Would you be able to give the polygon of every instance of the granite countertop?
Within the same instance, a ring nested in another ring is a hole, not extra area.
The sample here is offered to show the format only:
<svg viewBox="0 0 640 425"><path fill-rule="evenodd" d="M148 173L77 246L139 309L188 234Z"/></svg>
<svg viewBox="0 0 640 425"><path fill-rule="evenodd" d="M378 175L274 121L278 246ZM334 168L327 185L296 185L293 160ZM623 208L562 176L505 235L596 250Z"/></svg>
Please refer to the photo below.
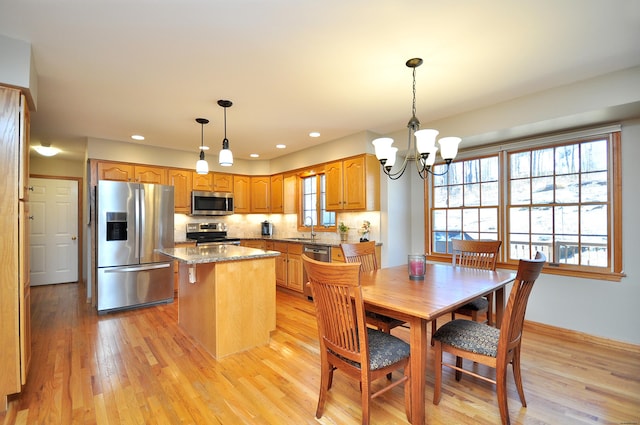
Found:
<svg viewBox="0 0 640 425"><path fill-rule="evenodd" d="M323 246L340 247L341 241L332 241L320 239L301 238L291 237L293 238L281 237L242 237L239 239L246 240L261 240L279 242L296 243L308 245L316 245ZM361 242L357 239L350 239L344 242L348 243L356 243ZM376 246L381 246L383 243L376 241Z"/></svg>
<svg viewBox="0 0 640 425"><path fill-rule="evenodd" d="M176 259L181 262L189 264L199 264L216 262L233 261L261 258L274 257L281 255L279 251L273 251L243 247L235 245L215 245L211 246L182 247L176 248L165 248L157 251Z"/></svg>

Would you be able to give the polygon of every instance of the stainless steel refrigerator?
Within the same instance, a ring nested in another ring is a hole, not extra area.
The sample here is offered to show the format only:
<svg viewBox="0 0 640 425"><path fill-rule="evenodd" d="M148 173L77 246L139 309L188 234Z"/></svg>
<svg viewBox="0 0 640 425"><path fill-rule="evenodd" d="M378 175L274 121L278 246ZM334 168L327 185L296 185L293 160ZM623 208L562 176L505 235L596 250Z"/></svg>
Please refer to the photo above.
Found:
<svg viewBox="0 0 640 425"><path fill-rule="evenodd" d="M99 181L96 194L97 230L97 292L97 311L104 312L120 309L173 301L173 263L171 258L156 251L157 248L170 248L174 246L174 191L172 186L108 181Z"/></svg>

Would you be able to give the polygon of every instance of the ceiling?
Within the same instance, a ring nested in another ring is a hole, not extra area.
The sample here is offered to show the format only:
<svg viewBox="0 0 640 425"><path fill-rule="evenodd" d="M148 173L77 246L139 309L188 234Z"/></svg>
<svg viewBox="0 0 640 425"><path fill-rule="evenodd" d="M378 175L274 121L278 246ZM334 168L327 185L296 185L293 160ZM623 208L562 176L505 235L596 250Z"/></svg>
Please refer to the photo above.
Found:
<svg viewBox="0 0 640 425"><path fill-rule="evenodd" d="M411 70L404 65L408 58L421 57L425 63L417 69L417 115L423 124L565 84L640 65L640 3L636 0L528 0L517 1L375 0L225 0L0 0L0 34L31 43L38 77L38 110L32 113L32 144L47 144L64 149L63 157L83 157L86 138L129 142L197 152L201 139L201 128L194 118L205 117L211 121L204 128L204 141L216 155L224 136L222 108L216 104L218 99L230 99L234 105L227 110L227 135L235 158L249 159L249 153L258 153L261 159L269 159L365 130L383 134L403 129L411 115ZM147 139L137 143L129 137L141 133ZM321 132L320 138L309 138L310 130ZM283 150L274 148L280 142L288 146Z"/></svg>

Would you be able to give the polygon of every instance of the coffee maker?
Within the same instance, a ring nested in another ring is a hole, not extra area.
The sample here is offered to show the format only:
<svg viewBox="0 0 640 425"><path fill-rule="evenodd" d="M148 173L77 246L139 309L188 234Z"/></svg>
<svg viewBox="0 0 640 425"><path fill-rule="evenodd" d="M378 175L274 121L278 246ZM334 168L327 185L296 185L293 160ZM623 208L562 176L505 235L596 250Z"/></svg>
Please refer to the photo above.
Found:
<svg viewBox="0 0 640 425"><path fill-rule="evenodd" d="M271 237L273 234L273 224L266 220L265 221L261 223L261 234L264 238L266 236Z"/></svg>

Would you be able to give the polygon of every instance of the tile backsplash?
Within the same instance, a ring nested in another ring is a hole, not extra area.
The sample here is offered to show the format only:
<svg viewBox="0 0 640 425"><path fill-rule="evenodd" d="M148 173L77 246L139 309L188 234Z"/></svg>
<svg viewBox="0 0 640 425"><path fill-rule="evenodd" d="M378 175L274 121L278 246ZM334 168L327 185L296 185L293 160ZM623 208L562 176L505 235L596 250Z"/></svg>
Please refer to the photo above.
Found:
<svg viewBox="0 0 640 425"><path fill-rule="evenodd" d="M186 237L186 224L193 222L223 222L227 224L229 237L246 238L261 238L261 223L266 220L273 222L273 237L278 238L309 237L311 228L309 226L306 231L299 231L297 227L297 215L293 214L234 214L229 216L211 217L193 217L182 214L174 214L174 238L176 242L184 241ZM338 223L343 222L349 227L348 238L349 242L358 241L360 237L359 230L366 219L371 223L369 240L379 240L380 230L380 212L374 212L362 212L338 213L337 218ZM324 232L316 227L317 240L333 243L340 243L340 238L338 232Z"/></svg>

